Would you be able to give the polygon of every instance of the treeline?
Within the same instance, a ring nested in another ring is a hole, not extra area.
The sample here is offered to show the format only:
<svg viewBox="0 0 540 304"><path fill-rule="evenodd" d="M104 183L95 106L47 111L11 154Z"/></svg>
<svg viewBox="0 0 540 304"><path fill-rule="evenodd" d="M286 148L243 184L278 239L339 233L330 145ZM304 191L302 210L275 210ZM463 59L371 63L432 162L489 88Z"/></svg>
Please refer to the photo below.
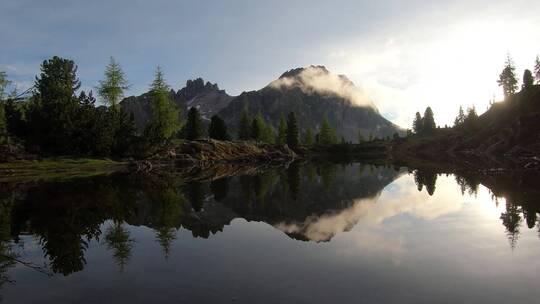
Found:
<svg viewBox="0 0 540 304"><path fill-rule="evenodd" d="M508 54L502 71L497 82L502 89L505 99L516 93L518 89L518 78L515 71L516 69L513 60ZM423 116L417 111L412 125L412 129L407 132L409 136L413 134L422 135L430 135L437 129L441 128L435 124L434 114L431 107L427 107ZM458 113L454 121L453 128L459 130L465 130L469 132L477 130L479 126L479 116L474 105L468 108L466 113L460 105ZM536 56L533 72L527 68L524 72L522 82L521 90L529 90L535 83L540 85L540 57ZM449 128L446 124L443 129Z"/></svg>
<svg viewBox="0 0 540 304"><path fill-rule="evenodd" d="M193 107L189 109L186 120L182 122L179 110L170 97L170 88L167 84L162 70L158 66L149 89L152 116L141 132L136 130L133 115L122 110L120 103L130 86L120 65L112 56L105 69L103 77L95 88L99 101L104 105L99 105L92 91L80 91L81 83L77 75L77 65L71 60L55 56L43 62L32 88L20 94L14 91L8 94L11 84L5 72L0 73L0 145L15 146L22 146L29 152L45 156L52 155L92 156L117 158L130 157L143 157L156 152L176 139L184 139L193 140L207 137L220 140L233 140L224 120L218 116L213 116L207 129L197 108ZM325 146L349 143L342 137L338 136L335 129L330 125L326 116L322 117L319 130L306 129L302 133L295 112L281 117L277 130L259 113L252 116L244 109L237 126L238 136L234 139L243 140L250 140L260 143L286 145L294 149L301 147ZM364 135L359 131L358 142L366 141ZM373 135L369 134L367 141L376 139Z"/></svg>

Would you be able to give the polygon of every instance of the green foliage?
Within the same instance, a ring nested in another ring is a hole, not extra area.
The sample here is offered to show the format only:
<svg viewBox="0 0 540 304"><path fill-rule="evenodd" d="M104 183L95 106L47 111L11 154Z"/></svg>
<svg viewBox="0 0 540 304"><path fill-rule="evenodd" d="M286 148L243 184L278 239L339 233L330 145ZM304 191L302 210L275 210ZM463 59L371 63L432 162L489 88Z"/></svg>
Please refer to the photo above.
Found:
<svg viewBox="0 0 540 304"><path fill-rule="evenodd" d="M260 111L253 119L251 125L251 139L257 141L261 141L266 143L273 144L275 141L274 133L271 125L266 123L265 119L263 117Z"/></svg>
<svg viewBox="0 0 540 304"><path fill-rule="evenodd" d="M278 134L276 138L276 144L281 145L285 144L286 142L286 136L287 128L286 121L283 115L281 115L279 123L278 132Z"/></svg>
<svg viewBox="0 0 540 304"><path fill-rule="evenodd" d="M203 136L203 126L201 117L199 112L197 108L192 106L188 112L185 128L186 139L191 140L201 139Z"/></svg>
<svg viewBox="0 0 540 304"><path fill-rule="evenodd" d="M172 137L180 128L179 112L174 103L170 99L169 92L169 88L165 81L160 67L158 67L156 71L154 80L151 85L150 91L152 102L152 121L146 126L145 133L146 139L151 143L159 144L169 141Z"/></svg>
<svg viewBox="0 0 540 304"><path fill-rule="evenodd" d="M515 67L512 59L508 53L505 65L499 77L498 85L502 87L505 98L515 93L518 88L518 81L515 72Z"/></svg>
<svg viewBox="0 0 540 304"><path fill-rule="evenodd" d="M29 111L30 131L30 142L39 146L46 151L56 153L68 153L77 149L73 145L73 134L76 129L76 117L79 106L79 100L76 96L76 92L80 87L80 82L76 75L77 67L72 60L60 58L56 56L42 63L40 76L36 78L35 86L36 90L34 95L32 104Z"/></svg>
<svg viewBox="0 0 540 304"><path fill-rule="evenodd" d="M97 88L99 96L103 99L103 101L107 104L112 108L117 108L121 99L124 95L125 90L130 89L127 81L125 75L120 66L113 57L110 57L110 61L105 71L104 80L99 81L99 85Z"/></svg>
<svg viewBox="0 0 540 304"><path fill-rule="evenodd" d="M522 87L523 89L527 89L532 87L534 83L534 78L531 71L527 69L524 72L523 79L523 83Z"/></svg>
<svg viewBox="0 0 540 304"><path fill-rule="evenodd" d="M210 138L220 140L230 140L230 137L227 131L227 127L223 119L216 115L215 115L211 117L211 120L210 125L208 130L208 134Z"/></svg>
<svg viewBox="0 0 540 304"><path fill-rule="evenodd" d="M239 124L238 138L241 140L249 140L252 134L251 130L250 119L246 109L244 109L241 115L241 118Z"/></svg>
<svg viewBox="0 0 540 304"><path fill-rule="evenodd" d="M303 143L305 147L309 148L313 147L314 143L314 139L312 130L310 129L312 128L307 128L307 129L304 136Z"/></svg>
<svg viewBox="0 0 540 304"><path fill-rule="evenodd" d="M324 115L321 125L321 128L319 134L319 144L324 145L329 145L336 144L337 142L337 137L335 131L330 125L328 121L328 119L326 115Z"/></svg>
<svg viewBox="0 0 540 304"><path fill-rule="evenodd" d="M252 119L251 128L250 127L251 133L250 138L256 141L260 141L263 125L262 119L260 116L260 111L259 114L255 117Z"/></svg>
<svg viewBox="0 0 540 304"><path fill-rule="evenodd" d="M299 132L298 125L295 113L294 112L290 112L287 118L287 137L286 135L287 145L291 148L298 148L299 144Z"/></svg>

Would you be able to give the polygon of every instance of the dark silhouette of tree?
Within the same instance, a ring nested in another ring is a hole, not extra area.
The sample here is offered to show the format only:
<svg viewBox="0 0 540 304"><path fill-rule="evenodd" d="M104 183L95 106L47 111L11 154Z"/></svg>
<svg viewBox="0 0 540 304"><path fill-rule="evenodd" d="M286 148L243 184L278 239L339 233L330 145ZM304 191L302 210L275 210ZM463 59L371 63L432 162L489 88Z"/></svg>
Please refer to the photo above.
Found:
<svg viewBox="0 0 540 304"><path fill-rule="evenodd" d="M435 131L436 129L436 124L434 120L434 115L432 109L429 107L427 107L424 113L422 131L423 129L423 133L425 133L429 134Z"/></svg>
<svg viewBox="0 0 540 304"><path fill-rule="evenodd" d="M454 122L454 126L457 127L462 126L465 121L465 115L462 106L460 106L458 114L455 119Z"/></svg>
<svg viewBox="0 0 540 304"><path fill-rule="evenodd" d="M534 83L534 78L531 71L527 69L524 72L523 78L523 82L522 89L526 90L532 87Z"/></svg>
<svg viewBox="0 0 540 304"><path fill-rule="evenodd" d="M241 118L239 124L239 128L238 135L240 140L249 140L251 137L252 132L251 131L251 125L249 116L246 110L244 109L241 115Z"/></svg>
<svg viewBox="0 0 540 304"><path fill-rule="evenodd" d="M262 130L262 124L260 120L256 117L252 119L251 128L250 127L251 133L250 138L256 141L260 141Z"/></svg>
<svg viewBox="0 0 540 304"><path fill-rule="evenodd" d="M201 183L193 181L186 183L186 193L188 200L189 200L194 211L199 211L202 209L204 198L204 194Z"/></svg>
<svg viewBox="0 0 540 304"><path fill-rule="evenodd" d="M512 59L508 53L505 65L499 77L498 85L502 87L505 98L506 98L515 93L518 87L518 82L517 78L515 74L515 67Z"/></svg>
<svg viewBox="0 0 540 304"><path fill-rule="evenodd" d="M469 132L477 130L479 126L479 118L474 105L472 107L468 108L467 113L467 114L463 123L463 125Z"/></svg>
<svg viewBox="0 0 540 304"><path fill-rule="evenodd" d="M414 178L415 182L417 185L418 191L422 191L423 187L424 186L425 186L428 193L431 197L434 193L436 188L436 184L437 176L436 172L429 170L419 169L414 172Z"/></svg>
<svg viewBox="0 0 540 304"><path fill-rule="evenodd" d="M79 106L79 101L75 93L80 89L81 84L76 74L78 68L72 60L60 58L55 56L51 59L47 60L42 63L40 76L36 77L35 85L35 91L32 104L30 105L29 116L31 131L31 142L38 145L43 149L50 152L59 153L69 153L73 149L72 140L72 134L75 129L76 121L76 113Z"/></svg>
<svg viewBox="0 0 540 304"><path fill-rule="evenodd" d="M417 134L421 134L423 131L423 120L421 114L418 112L416 112L415 117L412 128L414 133Z"/></svg>
<svg viewBox="0 0 540 304"><path fill-rule="evenodd" d="M292 148L298 148L299 144L299 131L296 116L294 112L290 112L287 119L287 145Z"/></svg>
<svg viewBox="0 0 540 304"><path fill-rule="evenodd" d="M281 115L279 123L278 132L276 139L276 144L281 145L282 145L286 144L287 128L286 120L285 119L283 115Z"/></svg>
<svg viewBox="0 0 540 304"><path fill-rule="evenodd" d="M506 205L506 212L502 213L500 218L501 218L503 224L506 228L509 242L512 249L514 249L517 244L519 237L520 233L519 229L522 220L519 211L518 206L517 206L509 202Z"/></svg>
<svg viewBox="0 0 540 304"><path fill-rule="evenodd" d="M210 184L210 189L216 201L220 201L226 198L229 190L229 179L227 178L220 178L222 179L213 180Z"/></svg>
<svg viewBox="0 0 540 304"><path fill-rule="evenodd" d="M539 84L540 84L540 58L537 54L535 61L534 74L534 78L536 79L536 83Z"/></svg>
<svg viewBox="0 0 540 304"><path fill-rule="evenodd" d="M214 139L221 140L228 140L231 138L230 137L227 131L227 127L223 119L216 115L215 115L210 118L212 119L211 120L210 125L208 131L209 137Z"/></svg>
<svg viewBox="0 0 540 304"><path fill-rule="evenodd" d="M202 138L203 134L203 126L201 117L197 108L192 106L188 112L187 119L185 127L185 131L186 139L190 140L194 140Z"/></svg>
<svg viewBox="0 0 540 304"><path fill-rule="evenodd" d="M289 192L291 199L296 200L297 200L300 189L300 166L298 162L292 162L287 169L287 181Z"/></svg>

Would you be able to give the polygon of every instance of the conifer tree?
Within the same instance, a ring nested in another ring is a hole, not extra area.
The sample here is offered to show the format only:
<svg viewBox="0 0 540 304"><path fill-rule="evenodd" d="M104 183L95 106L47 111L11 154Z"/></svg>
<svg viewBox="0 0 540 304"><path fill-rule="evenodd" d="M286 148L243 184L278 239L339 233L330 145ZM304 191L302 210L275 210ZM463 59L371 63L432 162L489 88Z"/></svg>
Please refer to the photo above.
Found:
<svg viewBox="0 0 540 304"><path fill-rule="evenodd" d="M523 82L522 89L527 89L533 86L534 82L534 79L531 71L527 69L524 72L523 78Z"/></svg>
<svg viewBox="0 0 540 304"><path fill-rule="evenodd" d="M125 90L130 89L124 73L121 68L118 62L116 62L114 58L110 56L110 61L106 68L103 80L99 81L99 86L97 87L99 95L106 104L112 109L117 110L119 103L124 95Z"/></svg>
<svg viewBox="0 0 540 304"><path fill-rule="evenodd" d="M7 78L7 74L3 71L0 71L0 144L3 144L8 142L7 124L5 110L5 106L6 90L10 82Z"/></svg>
<svg viewBox="0 0 540 304"><path fill-rule="evenodd" d="M278 132L278 134L276 140L276 144L280 145L284 145L286 142L286 134L287 128L286 121L283 115L281 115L279 123Z"/></svg>
<svg viewBox="0 0 540 304"><path fill-rule="evenodd" d="M269 123L264 122L263 127L261 134L261 141L262 141L269 144L274 144L275 142L275 136L274 131L272 127Z"/></svg>
<svg viewBox="0 0 540 304"><path fill-rule="evenodd" d="M434 115L432 109L429 107L427 107L424 114L423 121L423 127L422 125L423 132L428 133L432 133L436 128L436 124L434 120Z"/></svg>
<svg viewBox="0 0 540 304"><path fill-rule="evenodd" d="M190 140L194 140L202 138L203 134L203 126L201 117L199 112L197 108L192 106L188 112L185 128L186 139Z"/></svg>
<svg viewBox="0 0 540 304"><path fill-rule="evenodd" d="M251 136L251 124L249 116L247 112L248 111L244 109L242 113L241 118L239 124L238 138L241 140L249 140Z"/></svg>
<svg viewBox="0 0 540 304"><path fill-rule="evenodd" d="M498 85L502 87L505 98L506 98L515 93L518 88L518 82L517 78L515 74L515 67L512 59L508 53L505 65L499 77Z"/></svg>
<svg viewBox="0 0 540 304"><path fill-rule="evenodd" d="M334 144L338 141L337 140L335 132L330 125L326 115L324 115L323 118L319 135L319 141L321 145L330 145Z"/></svg>
<svg viewBox="0 0 540 304"><path fill-rule="evenodd" d="M415 117L412 128L414 133L417 134L421 134L423 131L423 119L420 113L418 112L416 112Z"/></svg>
<svg viewBox="0 0 540 304"><path fill-rule="evenodd" d="M465 115L462 106L461 107L460 105L459 110L457 117L456 117L454 122L454 126L457 127L461 126L464 123L465 119Z"/></svg>
<svg viewBox="0 0 540 304"><path fill-rule="evenodd" d="M227 131L227 127L223 119L216 115L215 115L211 117L211 120L208 132L210 138L220 140L228 140L231 138L230 137Z"/></svg>
<svg viewBox="0 0 540 304"><path fill-rule="evenodd" d="M155 73L155 77L151 85L150 89L152 109L152 121L147 126L145 133L150 140L158 143L161 142L168 141L178 130L180 126L179 119L179 112L174 103L170 100L169 87L166 83L161 68L158 66Z"/></svg>
<svg viewBox="0 0 540 304"><path fill-rule="evenodd" d="M33 144L41 146L41 148L49 152L68 153L74 149L73 144L73 134L76 129L76 116L80 104L76 94L79 89L81 84L76 74L78 68L72 60L62 58L56 56L42 63L40 76L36 77L34 94L28 117L31 135L30 140Z"/></svg>
<svg viewBox="0 0 540 304"><path fill-rule="evenodd" d="M251 128L251 134L250 138L256 141L261 141L262 134L265 127L264 125L264 121L262 117L262 114L260 112L252 119Z"/></svg>
<svg viewBox="0 0 540 304"><path fill-rule="evenodd" d="M314 145L314 142L313 133L311 129L312 128L307 128L306 132L305 133L303 143L305 147L310 148Z"/></svg>
<svg viewBox="0 0 540 304"><path fill-rule="evenodd" d="M534 78L536 79L536 83L539 84L540 84L540 58L537 54L535 61L534 74Z"/></svg>
<svg viewBox="0 0 540 304"><path fill-rule="evenodd" d="M299 144L298 134L299 134L298 126L296 116L294 112L290 112L287 119L287 145L291 148L298 148Z"/></svg>

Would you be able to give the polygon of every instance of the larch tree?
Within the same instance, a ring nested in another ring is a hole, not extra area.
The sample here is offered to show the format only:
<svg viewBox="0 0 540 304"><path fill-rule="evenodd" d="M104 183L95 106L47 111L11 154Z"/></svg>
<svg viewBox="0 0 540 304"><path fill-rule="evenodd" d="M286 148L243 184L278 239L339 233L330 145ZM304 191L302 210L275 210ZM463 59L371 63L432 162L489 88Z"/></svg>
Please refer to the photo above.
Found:
<svg viewBox="0 0 540 304"><path fill-rule="evenodd" d="M337 141L336 135L334 130L333 129L330 125L328 119L326 115L324 115L323 118L321 125L319 136L319 140L320 144L325 145L331 145L336 143Z"/></svg>
<svg viewBox="0 0 540 304"><path fill-rule="evenodd" d="M175 104L171 101L169 93L169 87L166 83L161 68L158 66L155 73L155 76L150 88L152 111L152 120L147 126L146 135L149 135L152 141L162 142L167 141L177 132L180 126L179 119L179 112Z"/></svg>
<svg viewBox="0 0 540 304"><path fill-rule="evenodd" d="M503 70L499 76L498 85L502 87L505 98L506 98L515 93L518 88L518 81L515 72L515 66L512 59L508 53Z"/></svg>
<svg viewBox="0 0 540 304"><path fill-rule="evenodd" d="M459 126L463 125L463 124L465 120L465 116L464 111L462 106L460 106L459 109L458 114L455 119L454 121L454 125L455 127L459 127Z"/></svg>
<svg viewBox="0 0 540 304"><path fill-rule="evenodd" d="M104 102L112 109L117 110L120 102L124 95L124 92L129 89L129 85L124 73L119 64L113 57L110 57L110 61L105 70L104 79L99 81L99 84L97 88L99 95Z"/></svg>

